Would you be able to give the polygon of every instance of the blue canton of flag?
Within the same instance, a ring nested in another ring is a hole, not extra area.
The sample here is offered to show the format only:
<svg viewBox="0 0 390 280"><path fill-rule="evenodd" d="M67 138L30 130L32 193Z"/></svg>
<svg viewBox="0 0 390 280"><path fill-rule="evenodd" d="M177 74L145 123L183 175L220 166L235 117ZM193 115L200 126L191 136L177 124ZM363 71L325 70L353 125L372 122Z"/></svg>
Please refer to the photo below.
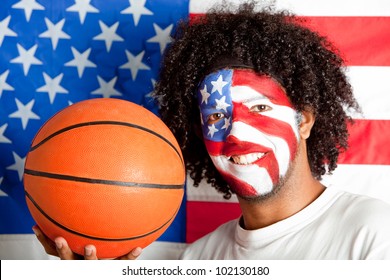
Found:
<svg viewBox="0 0 390 280"><path fill-rule="evenodd" d="M31 228L34 223L25 204L22 178L25 158L34 136L43 123L60 110L69 105L85 99L101 97L125 99L142 105L156 114L158 109L151 96L158 73L162 54L171 41L171 36L179 19L188 17L188 1L178 0L160 0L156 1L136 0L64 0L60 1L44 0L2 0L0 10L0 177L0 234L21 233L31 233ZM184 242L185 237L184 202L183 206L172 226L159 240Z"/></svg>
<svg viewBox="0 0 390 280"><path fill-rule="evenodd" d="M233 107L230 92L232 82L233 70L222 70L208 75L200 85L198 89L198 103L200 104L201 112L201 119L203 134L206 139L219 142L225 140L231 129L231 124L232 120L231 118ZM210 124L207 123L208 116L219 113L224 115L223 120Z"/></svg>

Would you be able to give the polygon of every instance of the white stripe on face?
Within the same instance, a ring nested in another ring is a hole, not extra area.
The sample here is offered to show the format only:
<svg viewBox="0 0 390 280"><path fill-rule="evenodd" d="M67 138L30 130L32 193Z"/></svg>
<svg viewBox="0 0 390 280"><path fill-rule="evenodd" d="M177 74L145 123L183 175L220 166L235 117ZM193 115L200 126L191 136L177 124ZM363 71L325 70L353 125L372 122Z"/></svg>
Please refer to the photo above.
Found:
<svg viewBox="0 0 390 280"><path fill-rule="evenodd" d="M272 110L263 112L262 111L261 115L267 116L284 122L288 124L292 129L298 141L299 139L299 134L297 122L297 112L291 107L274 104L270 99L258 92L252 88L247 86L232 86L231 91L232 101L234 102L241 103L249 109L254 105L263 104L272 107Z"/></svg>
<svg viewBox="0 0 390 280"><path fill-rule="evenodd" d="M227 174L231 174L231 176L236 178L250 185L256 190L258 194L266 194L272 191L273 187L273 183L268 172L266 168L261 167L257 165L240 165L234 164L228 160L225 156L210 156L215 166L218 166L220 171L226 172ZM234 190L240 194L239 188Z"/></svg>
<svg viewBox="0 0 390 280"><path fill-rule="evenodd" d="M267 135L263 133L257 129L249 125L239 121L233 123L230 135L234 136L241 141L249 142L267 147L273 151L278 162L280 175L284 176L287 171L290 159L290 150L288 145L285 139L271 135Z"/></svg>

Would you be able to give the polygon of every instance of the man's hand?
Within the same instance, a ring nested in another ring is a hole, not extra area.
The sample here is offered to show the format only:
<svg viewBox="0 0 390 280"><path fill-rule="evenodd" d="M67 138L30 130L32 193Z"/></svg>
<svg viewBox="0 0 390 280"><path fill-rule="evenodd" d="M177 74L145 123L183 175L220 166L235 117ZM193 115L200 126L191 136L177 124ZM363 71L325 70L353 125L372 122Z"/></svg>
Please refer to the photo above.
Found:
<svg viewBox="0 0 390 280"><path fill-rule="evenodd" d="M34 226L32 229L40 242L44 248L46 253L50 255L56 256L63 260L78 260L82 259L89 260L98 260L95 245L89 245L85 246L84 251L84 256L75 253L71 250L66 241L63 237L59 237L55 238L54 242L47 237L39 228L38 226ZM138 247L129 252L128 254L116 259L125 260L134 260L138 258L142 252L142 248Z"/></svg>

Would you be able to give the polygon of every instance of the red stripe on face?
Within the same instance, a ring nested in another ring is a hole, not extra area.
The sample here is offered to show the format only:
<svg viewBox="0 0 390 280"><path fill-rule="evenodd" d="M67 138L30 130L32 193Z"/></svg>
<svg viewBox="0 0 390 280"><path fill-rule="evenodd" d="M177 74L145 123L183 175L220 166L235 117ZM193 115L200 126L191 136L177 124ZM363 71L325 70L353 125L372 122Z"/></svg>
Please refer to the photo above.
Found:
<svg viewBox="0 0 390 280"><path fill-rule="evenodd" d="M249 112L247 107L241 103L237 103L233 102L234 106L233 117L234 115L233 121L239 121L247 124L255 128L264 134L273 136L281 138L285 140L289 147L290 153L290 158L293 159L295 152L297 148L297 140L294 132L291 126L287 123L277 119L267 116L255 113Z"/></svg>
<svg viewBox="0 0 390 280"><path fill-rule="evenodd" d="M251 186L245 182L232 176L231 174L221 171L219 171L219 172L227 183L235 193L241 197L248 197L257 196L258 192ZM239 190L233 186L240 186Z"/></svg>
<svg viewBox="0 0 390 280"><path fill-rule="evenodd" d="M246 69L234 69L232 80L232 86L239 86L244 85L252 88L261 94L269 98L272 103L279 105L287 106L293 108L292 104L288 98L283 88L280 84L270 77L265 75L260 75L256 73L252 70Z"/></svg>
<svg viewBox="0 0 390 280"><path fill-rule="evenodd" d="M233 136L229 136L226 142L218 142L207 140L205 140L205 144L208 151L211 156L224 156L243 155L251 153L267 153L264 157L254 163L260 167L267 169L269 175L271 179L274 184L278 181L279 177L279 168L277 160L274 153L269 147L265 147L260 145L249 142L241 141ZM235 186L229 183L234 177L230 174L223 172L223 176L228 183L232 186ZM243 182L235 178L235 182ZM221 170L218 171L222 172Z"/></svg>

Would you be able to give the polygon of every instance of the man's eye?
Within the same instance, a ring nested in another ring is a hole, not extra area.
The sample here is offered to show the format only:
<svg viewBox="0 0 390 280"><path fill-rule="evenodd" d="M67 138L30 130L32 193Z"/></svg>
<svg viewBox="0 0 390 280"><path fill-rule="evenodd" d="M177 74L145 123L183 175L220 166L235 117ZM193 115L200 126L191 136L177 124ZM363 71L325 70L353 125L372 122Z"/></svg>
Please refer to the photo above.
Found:
<svg viewBox="0 0 390 280"><path fill-rule="evenodd" d="M213 124L217 122L221 119L225 117L226 116L222 113L218 112L219 113L215 113L208 116L207 121L208 124Z"/></svg>
<svg viewBox="0 0 390 280"><path fill-rule="evenodd" d="M264 104L261 104L253 106L250 108L251 113L252 112L259 113L267 111L272 110L272 107L269 106Z"/></svg>

